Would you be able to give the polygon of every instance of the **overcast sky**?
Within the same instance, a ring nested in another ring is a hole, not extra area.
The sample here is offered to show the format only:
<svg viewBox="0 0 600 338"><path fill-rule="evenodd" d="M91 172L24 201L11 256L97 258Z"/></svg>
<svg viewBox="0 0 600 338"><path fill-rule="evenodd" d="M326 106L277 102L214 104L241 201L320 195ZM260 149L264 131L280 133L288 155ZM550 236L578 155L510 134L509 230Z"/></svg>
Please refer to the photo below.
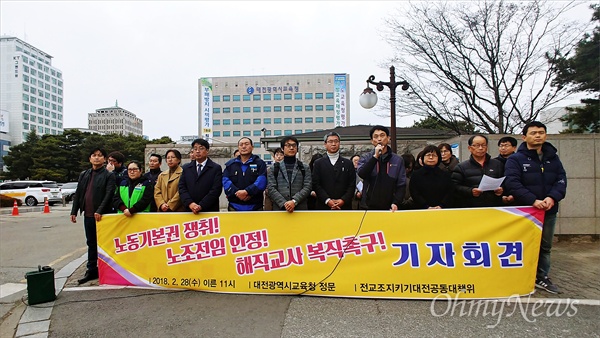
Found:
<svg viewBox="0 0 600 338"><path fill-rule="evenodd" d="M365 86L368 75L375 75L376 80L389 81L389 70L380 66L392 56L392 49L381 37L386 18L407 3L388 1L269 1L265 2L201 1L97 1L13 1L1 0L0 5L0 34L18 37L54 57L52 65L64 73L64 127L87 127L87 114L101 108L113 106L117 100L120 107L129 110L143 120L144 134L152 139L167 136L177 141L182 135L197 135L198 79L202 77L334 73L350 73L350 124L390 124L389 118L378 117L358 104L358 98ZM416 118L398 118L398 127L410 127ZM591 19L591 10L586 10L583 20Z"/></svg>

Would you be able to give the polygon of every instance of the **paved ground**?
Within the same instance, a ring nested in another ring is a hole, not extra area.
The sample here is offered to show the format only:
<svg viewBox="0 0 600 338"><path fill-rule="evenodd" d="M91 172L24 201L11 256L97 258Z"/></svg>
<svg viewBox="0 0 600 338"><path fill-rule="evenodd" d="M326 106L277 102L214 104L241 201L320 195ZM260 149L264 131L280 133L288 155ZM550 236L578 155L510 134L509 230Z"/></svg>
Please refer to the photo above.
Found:
<svg viewBox="0 0 600 338"><path fill-rule="evenodd" d="M318 297L219 294L191 291L154 290L98 286L97 280L80 286L76 282L85 273L85 254L56 273L57 301L33 306L21 305L23 313L13 332L16 337L127 337L134 336L157 337L382 337L409 336L522 336L527 337L556 336L600 337L600 242L590 236L555 242L553 250L553 265L551 277L564 293L555 295L540 291L522 300L524 305L507 304L504 314L498 314L496 307L491 313L465 316L451 315L438 316L433 314L445 313L445 304L434 304L429 301L383 300ZM534 307L526 305L540 303L542 308L536 313Z"/></svg>

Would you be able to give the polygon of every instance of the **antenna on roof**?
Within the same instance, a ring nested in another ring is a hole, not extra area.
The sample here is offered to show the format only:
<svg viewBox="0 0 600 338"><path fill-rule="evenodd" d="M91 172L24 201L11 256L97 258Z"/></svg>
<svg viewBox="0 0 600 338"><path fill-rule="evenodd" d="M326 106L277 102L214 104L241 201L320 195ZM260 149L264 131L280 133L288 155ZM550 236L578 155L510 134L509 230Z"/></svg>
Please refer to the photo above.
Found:
<svg viewBox="0 0 600 338"><path fill-rule="evenodd" d="M118 100L115 100L115 107L118 107Z"/></svg>

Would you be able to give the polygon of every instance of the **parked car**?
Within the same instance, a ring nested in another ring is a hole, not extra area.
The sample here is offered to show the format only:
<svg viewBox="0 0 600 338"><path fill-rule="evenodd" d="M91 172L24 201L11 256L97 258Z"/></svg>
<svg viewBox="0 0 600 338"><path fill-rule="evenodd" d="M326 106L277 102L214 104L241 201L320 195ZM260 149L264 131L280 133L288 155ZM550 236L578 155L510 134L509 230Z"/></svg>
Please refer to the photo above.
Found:
<svg viewBox="0 0 600 338"><path fill-rule="evenodd" d="M74 194L76 190L78 182L69 182L64 184L59 188L61 189L62 197L64 197L67 202L71 201Z"/></svg>
<svg viewBox="0 0 600 338"><path fill-rule="evenodd" d="M10 182L4 182L0 184L0 193L12 197L20 199L28 206L34 206L39 203L43 203L46 197L50 206L56 203L62 202L62 197L60 189L55 181L12 181Z"/></svg>

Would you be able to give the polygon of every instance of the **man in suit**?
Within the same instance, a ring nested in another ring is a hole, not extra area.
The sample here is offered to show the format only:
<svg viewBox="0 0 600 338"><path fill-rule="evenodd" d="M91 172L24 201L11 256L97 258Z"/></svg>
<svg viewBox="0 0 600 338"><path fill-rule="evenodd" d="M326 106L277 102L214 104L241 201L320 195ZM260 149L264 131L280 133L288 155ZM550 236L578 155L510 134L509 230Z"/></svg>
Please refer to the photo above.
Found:
<svg viewBox="0 0 600 338"><path fill-rule="evenodd" d="M327 152L326 156L315 161L312 173L313 189L315 191L317 200L316 205L316 210L352 210L352 200L355 189L356 174L354 166L350 160L340 156L340 135L335 132L329 132L324 137L324 144Z"/></svg>
<svg viewBox="0 0 600 338"><path fill-rule="evenodd" d="M222 191L222 169L220 165L211 160L208 156L210 145L205 139L195 139L192 143L192 149L196 160L184 165L179 183L179 190L180 198L186 211L191 211L195 214L202 212L219 212L219 197Z"/></svg>

